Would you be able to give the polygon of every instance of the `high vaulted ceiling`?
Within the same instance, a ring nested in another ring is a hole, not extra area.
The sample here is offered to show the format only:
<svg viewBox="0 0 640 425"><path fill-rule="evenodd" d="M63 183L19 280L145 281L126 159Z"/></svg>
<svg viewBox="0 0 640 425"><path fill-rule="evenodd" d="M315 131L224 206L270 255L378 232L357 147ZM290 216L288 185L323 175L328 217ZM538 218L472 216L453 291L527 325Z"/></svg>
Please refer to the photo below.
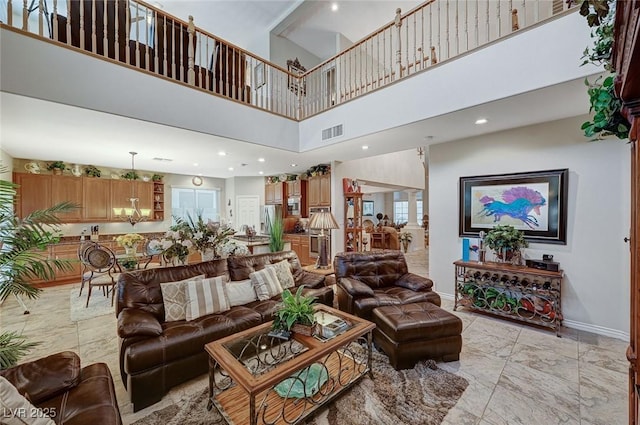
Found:
<svg viewBox="0 0 640 425"><path fill-rule="evenodd" d="M137 151L136 168L176 174L199 174L212 177L257 176L261 170L266 175L304 171L312 165L338 160L344 161L389 153L458 139L587 113L588 102L582 78L491 102L305 152L292 152L105 113L3 92L0 101L2 112L0 119L0 148L13 157L46 160L62 159L71 163L127 168L130 160L127 151ZM196 19L197 25L240 46L248 46L255 37L268 37L269 31L285 36L320 57L324 55L321 47L338 32L355 41L391 20L396 6L408 11L415 2L365 1L338 2L340 15L334 15L326 1L190 1L164 0L163 10L186 20L191 13ZM479 127L473 124L477 116L496 117L487 125ZM218 160L218 150L234 153L224 161ZM152 161L153 156L171 156L173 162ZM159 147L168 151L167 155L158 154ZM258 157L267 158L266 162L257 164ZM371 146L366 152L360 148L365 144ZM433 139L425 140L425 134L433 135ZM324 44L321 39L327 36Z"/></svg>
<svg viewBox="0 0 640 425"><path fill-rule="evenodd" d="M314 0L240 0L236 1L224 0L160 0L159 2L151 1L151 5L162 6L163 10L186 21L189 15L194 16L194 23L199 27L250 51L258 39L268 37L270 33L286 38L304 48L324 61L335 54L336 34L341 34L352 42L356 42L394 19L396 9L400 7L403 12L407 12L422 2L414 0L389 1L385 0L346 0L336 1ZM337 5L337 11L332 10L333 4Z"/></svg>

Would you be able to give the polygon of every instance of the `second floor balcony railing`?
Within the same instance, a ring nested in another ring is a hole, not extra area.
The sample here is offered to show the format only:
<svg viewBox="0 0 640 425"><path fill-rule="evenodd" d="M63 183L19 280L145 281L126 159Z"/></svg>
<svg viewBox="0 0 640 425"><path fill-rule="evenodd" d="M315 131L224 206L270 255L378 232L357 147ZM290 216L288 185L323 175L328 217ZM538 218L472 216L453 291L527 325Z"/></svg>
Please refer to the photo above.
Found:
<svg viewBox="0 0 640 425"><path fill-rule="evenodd" d="M339 54L307 71L297 62L285 69L196 27L192 18L185 22L141 1L125 0L5 0L6 8L0 11L0 20L6 25L80 50L220 96L296 120L300 120L405 78L522 30L563 12L568 7L563 0L430 0L405 14L398 9L392 21Z"/></svg>

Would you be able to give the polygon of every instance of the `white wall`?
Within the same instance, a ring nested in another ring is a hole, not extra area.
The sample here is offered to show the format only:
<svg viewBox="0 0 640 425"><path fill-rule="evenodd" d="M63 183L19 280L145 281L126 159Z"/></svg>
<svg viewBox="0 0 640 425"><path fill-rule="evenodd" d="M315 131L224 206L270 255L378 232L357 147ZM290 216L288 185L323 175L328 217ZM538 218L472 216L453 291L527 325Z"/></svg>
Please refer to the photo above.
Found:
<svg viewBox="0 0 640 425"><path fill-rule="evenodd" d="M287 60L294 60L297 58L302 66L309 70L322 62L321 59L302 47L285 38L276 35L270 34L270 50L269 61L287 70Z"/></svg>
<svg viewBox="0 0 640 425"><path fill-rule="evenodd" d="M565 168L569 169L567 245L533 244L524 252L528 258L541 258L543 253L554 254L554 260L560 263L565 275L562 291L562 307L566 326L628 339L629 325L629 246L622 241L629 232L630 186L629 145L623 141L615 140L588 142L579 129L586 116L567 119L431 146L429 154L430 274L439 293L450 297L454 294L453 262L461 257L461 240L458 235L458 189L459 177Z"/></svg>
<svg viewBox="0 0 640 425"><path fill-rule="evenodd" d="M12 181L13 162L13 158L8 154L4 151L0 149L0 164L2 167L7 169L7 173L0 173L0 179L7 181Z"/></svg>
<svg viewBox="0 0 640 425"><path fill-rule="evenodd" d="M300 150L304 151L374 133L504 98L584 77L598 72L599 68L592 66L580 66L580 55L586 46L593 43L583 17L576 13L572 13L466 55L433 67L406 80L350 101L300 122ZM344 122L344 135L328 141L321 140L322 130ZM530 116L521 114L509 117L515 125L527 125L532 123ZM586 112L586 108L574 113L563 106L554 117L567 117Z"/></svg>

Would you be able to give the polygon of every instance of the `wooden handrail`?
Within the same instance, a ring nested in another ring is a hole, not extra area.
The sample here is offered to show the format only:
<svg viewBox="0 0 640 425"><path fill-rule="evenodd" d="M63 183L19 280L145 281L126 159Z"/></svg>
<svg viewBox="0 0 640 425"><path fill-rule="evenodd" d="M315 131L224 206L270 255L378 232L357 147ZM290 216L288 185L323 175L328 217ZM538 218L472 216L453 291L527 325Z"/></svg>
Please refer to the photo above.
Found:
<svg viewBox="0 0 640 425"><path fill-rule="evenodd" d="M113 61L183 83L220 96L296 120L301 120L430 68L440 63L487 45L559 14L565 6L563 0L531 0L523 3L506 0L482 3L471 0L428 0L403 14L398 8L394 19L336 55L299 75L197 27L191 15L188 22L168 14L143 0L36 0L38 5L30 10L23 0L21 30L29 32L29 13L38 8L37 34L46 39L43 28L48 3L53 3L53 13L46 17L51 39ZM12 3L20 0L7 0L8 25L13 27L13 13L20 11ZM66 7L67 16L61 15L60 6ZM76 16L70 13L76 7Z"/></svg>

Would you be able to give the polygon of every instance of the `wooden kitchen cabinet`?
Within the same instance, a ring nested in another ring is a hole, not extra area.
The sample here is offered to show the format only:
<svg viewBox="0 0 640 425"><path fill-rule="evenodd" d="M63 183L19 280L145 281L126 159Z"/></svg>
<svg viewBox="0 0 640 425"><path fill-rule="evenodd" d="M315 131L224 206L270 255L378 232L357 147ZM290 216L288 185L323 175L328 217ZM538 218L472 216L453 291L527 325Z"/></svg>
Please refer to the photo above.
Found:
<svg viewBox="0 0 640 425"><path fill-rule="evenodd" d="M131 206L130 198L134 197L138 199L137 205L139 209L147 209L151 212L155 211L154 198L154 182L137 181L133 182L129 180L114 180L111 182L110 197L110 203L109 214L112 221L120 221L119 215L122 208L127 208ZM154 219L155 215L151 214L150 219ZM114 212L113 208L118 208L118 212Z"/></svg>
<svg viewBox="0 0 640 425"><path fill-rule="evenodd" d="M83 213L82 217L83 221L108 221L111 217L110 191L112 181L107 179L93 178L83 178Z"/></svg>
<svg viewBox="0 0 640 425"><path fill-rule="evenodd" d="M325 174L318 176L313 176L308 179L308 207L328 206L327 207L331 205L331 174Z"/></svg>
<svg viewBox="0 0 640 425"><path fill-rule="evenodd" d="M153 221L164 221L164 184L161 182L153 182L153 194L154 198L153 215Z"/></svg>
<svg viewBox="0 0 640 425"><path fill-rule="evenodd" d="M65 223L70 222L80 222L82 219L83 209L82 211L83 195L83 179L75 176L56 176L51 178L51 205L56 205L63 202L72 202L79 207L67 213L57 214L61 221Z"/></svg>
<svg viewBox="0 0 640 425"><path fill-rule="evenodd" d="M287 196L291 197L292 196L302 196L302 191L301 189L303 180L294 180L292 181L288 181L286 182L287 188Z"/></svg>
<svg viewBox="0 0 640 425"><path fill-rule="evenodd" d="M78 258L78 253L79 243L72 243L66 244L67 243L50 246L49 248L51 251L51 259L69 260L71 267L69 270L56 270L55 279L56 281L69 280L73 279L77 281L81 281L81 272L82 266Z"/></svg>
<svg viewBox="0 0 640 425"><path fill-rule="evenodd" d="M150 215L149 220L154 218L152 213L154 210L154 183L152 182L136 181L136 196L138 197L139 201L138 205L140 209L146 209L150 211Z"/></svg>
<svg viewBox="0 0 640 425"><path fill-rule="evenodd" d="M283 204L283 198L284 200L283 191L284 193L283 186L284 182L280 182L276 183L270 183L265 185L265 204Z"/></svg>
<svg viewBox="0 0 640 425"><path fill-rule="evenodd" d="M19 217L23 218L34 211L48 208L52 206L51 185L51 175L30 174L20 173L14 173L14 182L19 185L17 198L16 211Z"/></svg>
<svg viewBox="0 0 640 425"><path fill-rule="evenodd" d="M305 234L306 235L285 234L284 237L285 242L289 242L291 245L291 250L296 252L297 255L301 264L304 266L312 263L309 253L309 236Z"/></svg>
<svg viewBox="0 0 640 425"><path fill-rule="evenodd" d="M151 213L150 220L164 221L164 185L160 182L152 182L104 179L91 177L84 177L14 173L14 182L19 185L16 203L16 212L19 217L23 218L33 211L49 208L54 205L67 201L77 204L81 207L66 214L60 214L62 223L87 222L98 222L121 221L113 212L113 207L121 208L131 206L132 185L135 189L135 197L139 198L138 205L139 209L148 209Z"/></svg>
<svg viewBox="0 0 640 425"><path fill-rule="evenodd" d="M324 175L320 176L320 206L331 206L331 178L329 174Z"/></svg>

